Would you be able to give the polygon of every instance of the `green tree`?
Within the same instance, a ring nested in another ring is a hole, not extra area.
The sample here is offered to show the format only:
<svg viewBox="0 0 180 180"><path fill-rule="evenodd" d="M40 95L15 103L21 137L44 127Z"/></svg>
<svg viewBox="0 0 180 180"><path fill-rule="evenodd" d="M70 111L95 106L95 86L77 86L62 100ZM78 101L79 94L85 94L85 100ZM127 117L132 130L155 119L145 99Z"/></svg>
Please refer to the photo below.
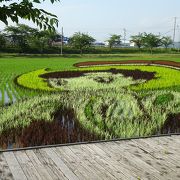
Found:
<svg viewBox="0 0 180 180"><path fill-rule="evenodd" d="M95 39L87 34L82 33L78 32L76 33L71 37L69 41L71 46L72 46L77 49L79 49L81 54L83 53L83 50L88 48L93 44L91 43L95 42Z"/></svg>
<svg viewBox="0 0 180 180"><path fill-rule="evenodd" d="M19 23L19 18L30 20L31 20L35 23L42 29L42 28L51 30L55 30L55 27L53 26L58 26L58 21L57 16L46 11L42 9L35 8L34 6L35 4L39 4L46 0L18 0L20 1L12 0L0 0L0 21L4 22L7 26L8 24L8 18L12 20L13 22L18 23ZM52 3L53 3L60 0L50 0L51 2ZM8 1L9 2L11 3L8 5L6 5Z"/></svg>
<svg viewBox="0 0 180 180"><path fill-rule="evenodd" d="M55 31L50 31L44 30L46 31L39 31L32 36L29 40L29 43L31 47L36 48L42 53L46 47L52 47L53 40L54 42L58 36L61 36Z"/></svg>
<svg viewBox="0 0 180 180"><path fill-rule="evenodd" d="M155 35L151 33L147 34L148 33L144 33L143 36L142 40L143 38L143 46L144 46L150 49L151 55L153 51L153 48L156 48L162 45L161 39L162 39L159 35Z"/></svg>
<svg viewBox="0 0 180 180"><path fill-rule="evenodd" d="M131 36L131 40L129 41L135 43L136 46L140 49L143 45L143 35L141 32L140 34L133 36Z"/></svg>
<svg viewBox="0 0 180 180"><path fill-rule="evenodd" d="M29 27L29 26L23 24L19 24L16 26L7 26L4 30L6 33L8 37L12 43L12 45L20 48L23 53L29 46L29 42L28 44L29 39L33 37L38 31L37 29Z"/></svg>
<svg viewBox="0 0 180 180"><path fill-rule="evenodd" d="M115 34L111 35L109 39L107 41L109 45L109 48L112 48L114 46L122 44L121 43L121 35L118 35Z"/></svg>
<svg viewBox="0 0 180 180"><path fill-rule="evenodd" d="M0 32L0 49L5 47L6 45L6 39L4 34Z"/></svg>
<svg viewBox="0 0 180 180"><path fill-rule="evenodd" d="M167 49L169 45L173 44L173 41L170 36L166 36L161 39L162 46L163 44L166 49Z"/></svg>

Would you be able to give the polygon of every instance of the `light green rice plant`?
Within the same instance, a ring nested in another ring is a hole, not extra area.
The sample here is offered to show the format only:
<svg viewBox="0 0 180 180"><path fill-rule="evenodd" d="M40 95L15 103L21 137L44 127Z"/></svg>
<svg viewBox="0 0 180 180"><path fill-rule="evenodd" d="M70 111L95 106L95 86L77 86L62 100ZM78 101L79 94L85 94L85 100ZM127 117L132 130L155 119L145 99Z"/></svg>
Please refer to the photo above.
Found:
<svg viewBox="0 0 180 180"><path fill-rule="evenodd" d="M129 137L151 135L159 131L162 127L169 115L172 113L176 114L180 112L180 92L164 91L159 91L155 93L149 93L149 95L142 97L140 93L135 96L134 92L121 89L120 90L112 89L111 90L104 89L100 90L82 91L78 90L59 94L48 95L44 95L30 99L25 101L19 102L7 108L3 108L0 114L0 132L11 128L24 127L28 127L33 120L53 121L55 112L56 112L64 107L73 109L76 117L79 122L86 130L102 136L107 139L121 137ZM174 96L174 100L165 105L161 104L160 105L154 104L154 100L161 94L165 94L171 92ZM141 104L143 104L143 108L142 110Z"/></svg>
<svg viewBox="0 0 180 180"><path fill-rule="evenodd" d="M127 66L110 66L96 67L82 68L78 70L81 71L87 70L92 71L92 73L88 73L81 77L76 78L72 78L52 79L46 80L38 76L48 72L44 69L39 70L25 74L24 74L18 78L18 84L25 87L38 90L52 91L63 90L72 90L79 89L83 90L87 88L91 89L91 88L95 89L116 88L118 89L124 87L129 87L129 89L137 91L143 91L165 89L180 90L180 70L168 68L169 67L147 66L133 66L129 65ZM130 78L126 78L119 74L115 75L108 73L93 73L94 70L98 71L99 70L108 70L112 68L128 70L134 70L138 69L142 71L155 72L156 74L154 79L147 81L141 80L135 81ZM110 83L100 83L95 80L97 77L106 78L112 77L114 80ZM60 81L68 82L59 86L56 83Z"/></svg>

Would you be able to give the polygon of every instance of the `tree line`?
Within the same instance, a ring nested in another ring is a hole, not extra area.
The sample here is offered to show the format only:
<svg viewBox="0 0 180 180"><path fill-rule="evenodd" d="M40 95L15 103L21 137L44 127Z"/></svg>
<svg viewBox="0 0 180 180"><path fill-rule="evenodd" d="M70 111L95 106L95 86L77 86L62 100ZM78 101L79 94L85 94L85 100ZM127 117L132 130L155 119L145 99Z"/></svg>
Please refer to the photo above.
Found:
<svg viewBox="0 0 180 180"><path fill-rule="evenodd" d="M40 30L36 28L29 27L28 25L23 24L19 24L16 26L7 26L4 30L0 32L0 51L4 50L5 51L9 49L15 49L19 52L24 53L48 53L52 49L56 54L60 50L60 46L55 42L61 42L62 36L57 31L45 30ZM130 37L130 42L133 42L139 50L139 51L143 48L149 49L152 54L153 49L162 46L167 49L169 45L173 44L171 37L167 36L163 36L157 35L150 33L140 33ZM93 48L93 45L96 40L91 36L85 33L77 32L69 38L68 44L64 46L67 48L77 50L72 52L78 52L82 54L83 52ZM122 35L113 34L106 40L108 44L108 48L111 49L119 47L122 43Z"/></svg>
<svg viewBox="0 0 180 180"><path fill-rule="evenodd" d="M19 52L29 52L29 49L34 49L34 51L36 51L40 53L43 53L44 49L53 47L52 46L52 43L58 38L59 34L55 31L43 30L39 30L35 28L30 27L24 24L19 24L16 26L7 26L4 30L0 32L0 49L3 49L14 48L19 50Z"/></svg>
<svg viewBox="0 0 180 180"><path fill-rule="evenodd" d="M156 35L151 33L147 34L149 33L139 33L138 35L132 36L131 37L131 42L134 42L139 49L143 47L149 48L152 54L153 47L154 48L156 48L162 46L167 49L169 46L173 44L173 41L170 36L164 36Z"/></svg>
<svg viewBox="0 0 180 180"><path fill-rule="evenodd" d="M28 52L43 53L47 53L51 50L54 50L55 53L58 53L59 49L58 47L53 47L53 42L57 40L61 35L57 33L55 29L58 25L58 17L55 15L43 9L37 8L36 9L35 4L39 4L47 0L30 0L32 1L25 0L21 0L17 1L13 0L0 0L0 21L7 25L7 26L0 34L0 51L6 51L10 50L14 52L15 51L27 53ZM164 37L150 33L141 33L131 37L130 41L134 43L140 51L143 48L148 48L152 54L153 49L162 46L166 48L173 43L171 37L167 36ZM91 48L91 51L95 39L87 34L78 32L73 35L70 39L68 44L69 48L75 48L70 52L78 52L82 53L87 50ZM8 26L8 18L10 20L18 24L20 19L24 19L33 21L40 29L40 30L33 28L23 24L20 24L16 26ZM118 46L122 43L121 39L121 35L114 34L109 37L107 41L110 49ZM61 1L59 0L48 0L52 3ZM75 51L74 50L79 50Z"/></svg>

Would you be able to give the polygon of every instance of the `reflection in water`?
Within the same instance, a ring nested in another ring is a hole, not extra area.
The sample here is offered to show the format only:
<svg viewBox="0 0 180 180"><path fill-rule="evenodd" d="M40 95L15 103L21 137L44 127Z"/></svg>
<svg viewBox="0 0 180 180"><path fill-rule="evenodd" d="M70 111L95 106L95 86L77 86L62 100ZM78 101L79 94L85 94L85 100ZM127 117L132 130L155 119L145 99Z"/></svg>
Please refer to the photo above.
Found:
<svg viewBox="0 0 180 180"><path fill-rule="evenodd" d="M12 89L7 83L3 90L0 90L0 100L1 104L7 106L5 105L9 105L16 102L17 98L16 97L18 93L17 93L15 89L12 90Z"/></svg>
<svg viewBox="0 0 180 180"><path fill-rule="evenodd" d="M64 109L60 111L57 111L54 115L54 121L50 122L42 120L36 120L32 121L28 127L22 128L11 129L3 132L0 136L0 149L9 149L25 147L39 146L43 145L62 144L78 142L84 142L86 141L101 140L105 137L96 135L94 132L90 132L84 129L77 120L73 110L71 109ZM153 133L154 135L161 134L176 133L180 133L180 114L171 114L167 119L164 124L160 129L155 129Z"/></svg>
<svg viewBox="0 0 180 180"><path fill-rule="evenodd" d="M7 85L8 90L12 97L12 101L11 99L12 103L15 103L17 99L15 93L16 93L15 88L13 93L12 87L11 89L9 86L9 85Z"/></svg>
<svg viewBox="0 0 180 180"><path fill-rule="evenodd" d="M90 141L94 140L101 139L101 138L87 131L83 128L80 125L76 119L73 111L71 110L65 110L62 112L58 112L55 114L55 118L53 122L49 122L41 120L35 121L34 121L27 127L23 129L22 128L14 129L9 130L3 133L0 137L0 143L1 149L8 149L24 147L28 147L44 145L59 144L78 142Z"/></svg>
<svg viewBox="0 0 180 180"><path fill-rule="evenodd" d="M6 105L10 103L10 99L6 90L4 90L4 104Z"/></svg>
<svg viewBox="0 0 180 180"><path fill-rule="evenodd" d="M2 93L0 88L0 104L2 100Z"/></svg>
<svg viewBox="0 0 180 180"><path fill-rule="evenodd" d="M161 134L177 133L180 133L180 113L178 114L170 114L166 121L165 122L162 128L161 129Z"/></svg>

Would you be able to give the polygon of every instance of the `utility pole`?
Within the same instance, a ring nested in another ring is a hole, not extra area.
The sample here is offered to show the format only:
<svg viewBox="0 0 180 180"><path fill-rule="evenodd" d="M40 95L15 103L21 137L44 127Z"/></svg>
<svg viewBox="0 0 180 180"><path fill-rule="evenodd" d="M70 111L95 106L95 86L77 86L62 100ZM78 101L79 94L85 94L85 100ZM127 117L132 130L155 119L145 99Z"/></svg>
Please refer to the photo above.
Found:
<svg viewBox="0 0 180 180"><path fill-rule="evenodd" d="M61 55L63 55L63 45L64 37L63 32L64 34L63 30L63 26L62 28L61 35Z"/></svg>
<svg viewBox="0 0 180 180"><path fill-rule="evenodd" d="M174 25L173 38L173 45L175 48L175 41L176 31L176 27L177 17L174 17Z"/></svg>
<svg viewBox="0 0 180 180"><path fill-rule="evenodd" d="M124 46L125 45L126 39L126 34L127 30L125 28L123 29L124 33L124 40L123 38L124 42Z"/></svg>
<svg viewBox="0 0 180 180"><path fill-rule="evenodd" d="M178 53L180 50L180 33L179 35L180 31L180 26L178 25L177 24L178 36Z"/></svg>

